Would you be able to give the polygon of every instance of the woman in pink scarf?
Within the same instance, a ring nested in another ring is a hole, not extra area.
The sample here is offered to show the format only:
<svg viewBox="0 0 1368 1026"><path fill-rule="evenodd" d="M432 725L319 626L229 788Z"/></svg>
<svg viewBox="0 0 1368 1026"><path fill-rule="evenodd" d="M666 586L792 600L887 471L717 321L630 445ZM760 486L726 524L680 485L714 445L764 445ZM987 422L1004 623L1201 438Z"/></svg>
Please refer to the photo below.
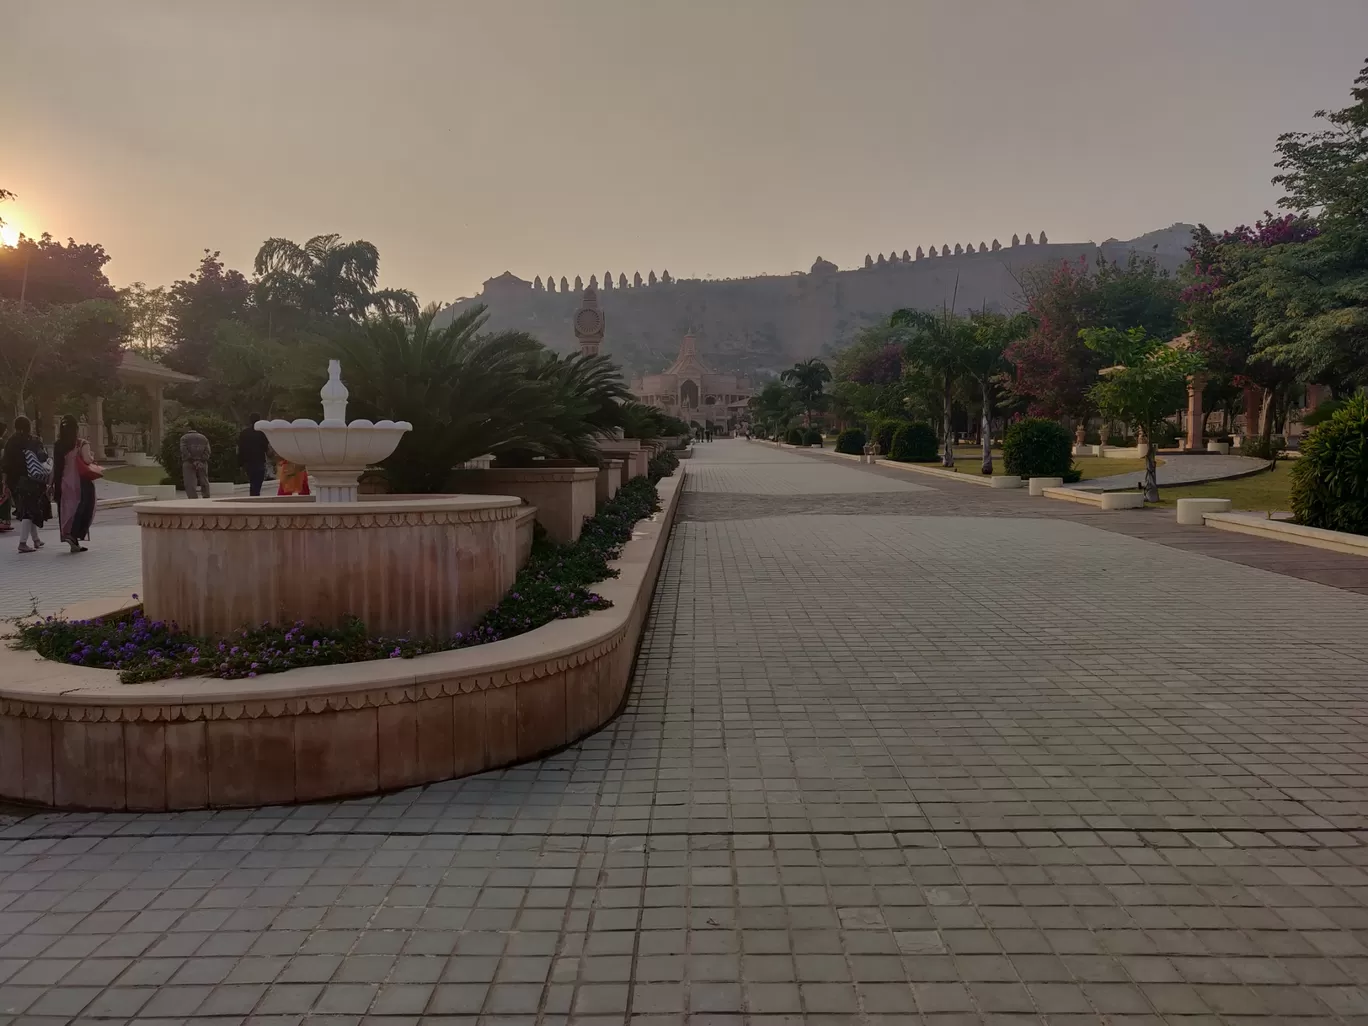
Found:
<svg viewBox="0 0 1368 1026"><path fill-rule="evenodd" d="M95 497L94 477L100 476L100 469L95 464L88 442L79 436L79 427L74 417L67 416L62 419L54 452L53 479L58 505L61 540L68 543L73 553L88 551L80 542L87 540L95 509Z"/></svg>

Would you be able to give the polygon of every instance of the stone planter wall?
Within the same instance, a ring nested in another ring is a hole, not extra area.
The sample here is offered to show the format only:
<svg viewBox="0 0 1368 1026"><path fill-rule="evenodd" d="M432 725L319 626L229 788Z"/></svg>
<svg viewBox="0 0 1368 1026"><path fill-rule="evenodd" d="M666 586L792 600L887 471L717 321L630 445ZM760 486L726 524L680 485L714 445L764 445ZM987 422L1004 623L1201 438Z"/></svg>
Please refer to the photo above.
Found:
<svg viewBox="0 0 1368 1026"><path fill-rule="evenodd" d="M615 565L621 575L594 586L614 607L578 619L561 620L507 641L412 659L305 668L252 680L190 679L120 685L115 673L55 663L0 645L0 798L71 809L150 811L237 807L360 796L467 775L540 756L594 732L611 719L625 700L635 656L678 501L680 477L660 482L662 511L639 525ZM70 611L80 617L107 615L127 603L121 600Z"/></svg>
<svg viewBox="0 0 1368 1026"><path fill-rule="evenodd" d="M615 496L622 483L625 461L618 459L605 459L599 471L596 483L596 504L600 509Z"/></svg>
<svg viewBox="0 0 1368 1026"><path fill-rule="evenodd" d="M593 515L596 507L596 482L599 472L597 467L558 466L526 468L497 468L455 471L451 479L453 489L459 492L487 495L514 495L537 508L537 518L553 541L564 544L572 543L580 536L584 520Z"/></svg>

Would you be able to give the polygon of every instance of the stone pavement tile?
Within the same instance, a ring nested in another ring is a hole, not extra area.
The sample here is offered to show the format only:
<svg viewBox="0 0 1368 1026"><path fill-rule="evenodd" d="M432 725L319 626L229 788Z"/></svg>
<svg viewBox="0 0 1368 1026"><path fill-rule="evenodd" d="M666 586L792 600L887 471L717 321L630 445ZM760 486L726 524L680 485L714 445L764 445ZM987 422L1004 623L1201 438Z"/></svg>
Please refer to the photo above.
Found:
<svg viewBox="0 0 1368 1026"><path fill-rule="evenodd" d="M55 1007L53 1018L311 1022L464 1022L1145 1023L1290 1022L1368 1017L1368 719L1362 714L1363 598L1106 530L969 486L894 487L889 477L774 451L716 442L686 468L691 480L656 593L627 709L599 734L537 763L375 798L288 808L157 815L35 814L0 821L0 1018ZM1210 595L1240 594L1242 616L1209 628ZM1291 608L1319 626L1316 639L1267 629Z"/></svg>

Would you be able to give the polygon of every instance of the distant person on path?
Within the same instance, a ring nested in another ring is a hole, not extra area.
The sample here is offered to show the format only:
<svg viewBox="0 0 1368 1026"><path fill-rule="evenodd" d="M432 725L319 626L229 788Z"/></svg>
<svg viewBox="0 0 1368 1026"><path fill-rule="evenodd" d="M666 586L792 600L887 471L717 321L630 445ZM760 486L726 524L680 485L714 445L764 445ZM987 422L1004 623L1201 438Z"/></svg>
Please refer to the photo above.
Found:
<svg viewBox="0 0 1368 1026"><path fill-rule="evenodd" d="M266 435L253 426L243 429L238 438L237 447L238 464L246 472L250 486L250 496L260 496L266 470L269 445ZM252 417L251 425L263 418Z"/></svg>
<svg viewBox="0 0 1368 1026"><path fill-rule="evenodd" d="M104 474L95 462L88 441L79 435L79 427L75 418L69 415L62 419L54 452L53 467L54 490L57 498L61 541L67 542L72 553L88 551L80 542L87 540L95 509L96 496L94 480Z"/></svg>
<svg viewBox="0 0 1368 1026"><path fill-rule="evenodd" d="M14 529L11 520L12 506L12 497L4 471L0 467L0 533L8 533ZM6 425L0 424L0 442L3 440L8 429Z"/></svg>
<svg viewBox="0 0 1368 1026"><path fill-rule="evenodd" d="M302 465L293 463L283 459L278 460L278 489L277 494L281 496L296 495L310 495L308 476L306 468Z"/></svg>
<svg viewBox="0 0 1368 1026"><path fill-rule="evenodd" d="M181 436L179 444L185 493L189 499L210 498L208 472L212 451L209 440L200 431L190 430Z"/></svg>
<svg viewBox="0 0 1368 1026"><path fill-rule="evenodd" d="M13 421L14 433L6 443L0 460L5 481L13 497L15 517L20 521L18 552L30 553L45 546L39 536L39 530L51 516L51 505L49 495L51 469L47 461L47 454L40 440L31 433L31 423L27 417L20 416Z"/></svg>

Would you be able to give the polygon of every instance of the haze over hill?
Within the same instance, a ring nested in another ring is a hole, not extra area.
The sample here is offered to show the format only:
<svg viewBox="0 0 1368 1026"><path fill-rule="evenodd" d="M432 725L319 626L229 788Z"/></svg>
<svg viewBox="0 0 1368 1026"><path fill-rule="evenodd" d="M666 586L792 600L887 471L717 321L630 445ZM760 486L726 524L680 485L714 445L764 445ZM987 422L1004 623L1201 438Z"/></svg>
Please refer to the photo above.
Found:
<svg viewBox="0 0 1368 1026"><path fill-rule="evenodd" d="M656 280L656 272L612 270L612 287L599 286L599 300L608 320L603 348L633 376L662 369L674 356L684 333L693 332L700 353L714 370L761 377L849 342L861 328L881 320L898 308L940 309L953 303L959 311L982 309L1009 311L1022 308L1021 280L1030 270L1074 260L1124 262L1132 253L1154 258L1162 269L1174 273L1186 259L1192 225L1176 224L1129 240L1110 239L1102 243L1009 242L994 250L985 242L945 255L899 250L890 259L882 254L868 266L843 270L819 257L809 271L724 280ZM442 323L478 302L489 307L489 328L527 330L557 350L568 351L575 345L571 319L581 299L572 275L527 280L508 271L486 280L480 294L446 306L438 320Z"/></svg>

